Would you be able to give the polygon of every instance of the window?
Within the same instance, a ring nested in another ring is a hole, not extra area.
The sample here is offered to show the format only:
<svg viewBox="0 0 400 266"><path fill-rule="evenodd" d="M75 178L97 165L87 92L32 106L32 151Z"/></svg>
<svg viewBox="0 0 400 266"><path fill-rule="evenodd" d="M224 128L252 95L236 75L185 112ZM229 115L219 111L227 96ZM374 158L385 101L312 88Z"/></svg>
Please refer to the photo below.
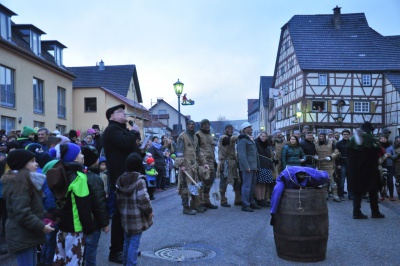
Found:
<svg viewBox="0 0 400 266"><path fill-rule="evenodd" d="M43 81L35 78L33 78L33 99L34 113L40 114L44 114L44 104Z"/></svg>
<svg viewBox="0 0 400 266"><path fill-rule="evenodd" d="M319 85L328 85L327 81L328 75L326 74L319 74Z"/></svg>
<svg viewBox="0 0 400 266"><path fill-rule="evenodd" d="M58 128L58 132L59 130L61 134L62 135L66 133L66 126L64 125L58 125L57 130Z"/></svg>
<svg viewBox="0 0 400 266"><path fill-rule="evenodd" d="M84 108L85 112L97 112L97 98L87 98L83 99L85 100L84 104L85 104Z"/></svg>
<svg viewBox="0 0 400 266"><path fill-rule="evenodd" d="M3 39L7 40L11 40L11 21L10 17L3 13L0 13L0 35Z"/></svg>
<svg viewBox="0 0 400 266"><path fill-rule="evenodd" d="M288 66L291 70L294 66L294 60L290 60L292 61L289 61Z"/></svg>
<svg viewBox="0 0 400 266"><path fill-rule="evenodd" d="M63 62L62 57L63 53L62 53L63 51L64 50L57 46L55 46L54 49L54 56L55 62L56 62L58 66L62 66Z"/></svg>
<svg viewBox="0 0 400 266"><path fill-rule="evenodd" d="M66 91L64 88L58 87L57 90L57 99L58 113L58 117L61 118L66 118Z"/></svg>
<svg viewBox="0 0 400 266"><path fill-rule="evenodd" d="M370 103L368 102L354 102L354 112L359 113L369 113L370 111Z"/></svg>
<svg viewBox="0 0 400 266"><path fill-rule="evenodd" d="M362 76L362 82L363 86L371 86L371 75L369 74L365 74L363 75Z"/></svg>
<svg viewBox="0 0 400 266"><path fill-rule="evenodd" d="M163 114L167 114L167 111L165 109L162 109L158 110L158 112L159 115Z"/></svg>
<svg viewBox="0 0 400 266"><path fill-rule="evenodd" d="M34 127L40 128L45 127L45 123L43 122L38 121L34 121L33 124Z"/></svg>
<svg viewBox="0 0 400 266"><path fill-rule="evenodd" d="M7 133L11 132L12 129L15 129L15 118L9 117L1 116L1 129L4 129L6 132Z"/></svg>
<svg viewBox="0 0 400 266"><path fill-rule="evenodd" d="M281 120L282 118L282 110L278 110L277 113L276 118L277 116L277 121Z"/></svg>
<svg viewBox="0 0 400 266"><path fill-rule="evenodd" d="M30 46L32 50L36 55L40 55L41 53L41 44L40 46L41 37L40 35L32 31L31 30L30 39Z"/></svg>
<svg viewBox="0 0 400 266"><path fill-rule="evenodd" d="M326 111L326 102L324 101L312 101L312 111L317 112L321 112Z"/></svg>
<svg viewBox="0 0 400 266"><path fill-rule="evenodd" d="M285 66L282 66L280 69L280 75L283 75L285 72Z"/></svg>
<svg viewBox="0 0 400 266"><path fill-rule="evenodd" d="M1 99L1 104L2 106L11 107L15 107L15 102L14 81L14 70L8 68L3 66L0 66L0 79Z"/></svg>

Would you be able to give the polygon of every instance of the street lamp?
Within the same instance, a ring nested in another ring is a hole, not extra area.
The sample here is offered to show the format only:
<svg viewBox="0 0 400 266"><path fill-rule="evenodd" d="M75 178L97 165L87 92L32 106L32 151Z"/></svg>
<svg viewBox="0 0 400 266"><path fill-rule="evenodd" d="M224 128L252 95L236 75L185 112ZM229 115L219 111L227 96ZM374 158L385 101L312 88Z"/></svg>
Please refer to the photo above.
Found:
<svg viewBox="0 0 400 266"><path fill-rule="evenodd" d="M180 97L183 91L184 84L183 83L179 81L179 78L177 82L173 84L174 88L174 90L178 98L178 136L181 130L181 121L180 104Z"/></svg>
<svg viewBox="0 0 400 266"><path fill-rule="evenodd" d="M299 130L301 134L300 123L300 119L302 115L302 112L298 111L297 113L296 111L296 116L298 119Z"/></svg>

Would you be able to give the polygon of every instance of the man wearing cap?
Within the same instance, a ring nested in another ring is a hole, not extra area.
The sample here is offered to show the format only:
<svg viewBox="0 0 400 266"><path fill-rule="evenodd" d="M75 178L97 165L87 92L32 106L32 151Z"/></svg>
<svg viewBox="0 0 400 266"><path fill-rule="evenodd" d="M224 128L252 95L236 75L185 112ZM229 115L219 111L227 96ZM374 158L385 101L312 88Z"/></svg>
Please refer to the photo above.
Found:
<svg viewBox="0 0 400 266"><path fill-rule="evenodd" d="M347 185L348 183L349 185L349 180L347 176L347 172L348 146L350 137L350 133L351 133L349 129L344 129L342 132L342 140L341 140L336 143L336 147L340 153L340 157L336 160L338 161L337 168L340 172L340 181L338 185L338 194L342 201L343 199L344 201L344 186L346 178L347 177ZM348 193L348 197L351 201L353 198L353 194L351 190L348 185L347 187Z"/></svg>
<svg viewBox="0 0 400 266"><path fill-rule="evenodd" d="M333 201L336 202L341 202L341 201L338 195L336 182L334 180L333 176L335 164L335 160L340 154L335 145L331 140L327 140L325 131L320 131L318 134L318 141L315 146L318 157L318 169L328 172L329 176L331 190L333 195ZM326 200L330 199L329 198L329 186L326 186Z"/></svg>
<svg viewBox="0 0 400 266"><path fill-rule="evenodd" d="M257 205L253 196L254 195L256 180L256 173L259 169L260 164L258 155L257 148L253 140L252 133L252 126L249 122L245 122L240 126L241 134L238 138L237 147L240 171L242 172L243 183L242 186L242 211L251 212L255 209L261 209L261 207Z"/></svg>
<svg viewBox="0 0 400 266"><path fill-rule="evenodd" d="M375 139L373 134L374 128L370 122L364 122L349 141L348 152L348 170L349 184L353 191L354 198L353 201L353 219L367 219L368 217L361 212L362 193L369 192L371 213L371 218L383 218L386 216L379 212L378 197L378 188L381 181L378 166L379 157L380 157L385 153L381 149L381 147L377 139Z"/></svg>
<svg viewBox="0 0 400 266"><path fill-rule="evenodd" d="M208 179L200 177L201 182L203 182L204 186L204 190L203 199L199 199L203 201L203 207L210 209L216 209L219 207L212 204L210 200L210 191L214 181L215 177L215 167L214 169L215 161L215 142L213 137L210 133L210 122L207 118L200 121L200 130L195 133L199 144L200 150L204 155L206 160L209 167L210 174Z"/></svg>
<svg viewBox="0 0 400 266"><path fill-rule="evenodd" d="M202 205L198 196L191 194L191 200L189 203L189 186L194 184L193 179L196 183L199 182L198 171L198 166L202 166L207 169L209 169L207 162L200 150L198 143L198 138L196 137L194 132L195 124L193 120L188 120L186 123L186 130L180 134L177 140L177 147L175 163L175 167L179 167L179 183L178 192L181 196L183 209L183 214L194 215L198 212L204 212L205 210L199 205Z"/></svg>
<svg viewBox="0 0 400 266"><path fill-rule="evenodd" d="M110 178L110 197L114 198L116 186L115 188L116 181L126 170L125 161L129 154L133 152L141 153L137 144L135 136L127 127L126 123L128 121L125 114L125 105L121 104L109 108L106 112L106 117L109 122L109 124L103 132L103 144L105 155L107 159L107 167ZM124 239L124 233L122 228L120 212L115 204L115 211L112 218L111 235L111 243L109 257L109 261L122 264L122 255Z"/></svg>
<svg viewBox="0 0 400 266"><path fill-rule="evenodd" d="M21 137L17 139L17 141L19 145L20 148L24 148L29 144L34 142L35 133L36 133L34 129L33 128L28 126L24 126L23 129L22 134L21 132Z"/></svg>
<svg viewBox="0 0 400 266"><path fill-rule="evenodd" d="M95 124L91 126L94 131L94 138L93 138L95 142L95 146L99 154L101 154L101 151L103 147L102 138L101 134L100 133L100 129L99 125Z"/></svg>
<svg viewBox="0 0 400 266"><path fill-rule="evenodd" d="M237 157L236 153L235 146L238 136L232 136L233 130L233 126L229 124L225 126L225 134L220 137L218 144L218 166L220 178L220 183L219 190L221 197L221 206L226 207L230 207L230 204L228 204L226 196L227 185L233 183L233 186L235 194L234 204L239 207L242 203L240 192L241 186L237 168Z"/></svg>

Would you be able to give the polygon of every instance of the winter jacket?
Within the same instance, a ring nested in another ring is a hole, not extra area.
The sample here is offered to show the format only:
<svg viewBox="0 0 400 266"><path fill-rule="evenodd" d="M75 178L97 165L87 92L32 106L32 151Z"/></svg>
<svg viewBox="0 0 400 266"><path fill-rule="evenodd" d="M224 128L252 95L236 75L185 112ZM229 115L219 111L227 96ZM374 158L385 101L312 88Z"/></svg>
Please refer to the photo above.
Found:
<svg viewBox="0 0 400 266"><path fill-rule="evenodd" d="M305 165L314 165L314 161L313 156L315 156L317 153L315 147L315 143L306 139L305 139L300 142L300 146L306 156L306 161L302 164Z"/></svg>
<svg viewBox="0 0 400 266"><path fill-rule="evenodd" d="M165 166L166 166L165 162L165 158L163 152L163 148L160 144L160 148L157 148L153 145L149 147L147 151L152 154L153 157L155 161L155 168L159 171L165 171Z"/></svg>
<svg viewBox="0 0 400 266"><path fill-rule="evenodd" d="M251 140L249 136L245 134L242 134L238 137L237 148L239 162L239 166L241 171L246 171L247 169L254 170L259 170L260 165L259 158L256 145L255 145L254 141Z"/></svg>
<svg viewBox="0 0 400 266"><path fill-rule="evenodd" d="M45 233L42 231L45 225L42 219L44 216L44 210L39 192L40 191L35 191L30 194L29 187L22 188L20 183L13 179L9 179L5 180L3 179L3 198L5 199L8 216L5 228L7 245L10 252L13 253L27 248L34 247L40 244L44 244L46 241ZM17 186L22 190L16 190Z"/></svg>
<svg viewBox="0 0 400 266"><path fill-rule="evenodd" d="M149 217L153 212L148 193L147 193L145 176L137 172L127 172L118 178L116 185L117 189L116 191L118 208L120 210L122 227L125 233L130 234L138 234L148 229L153 223L152 218Z"/></svg>
<svg viewBox="0 0 400 266"><path fill-rule="evenodd" d="M105 227L109 225L109 219L108 212L107 208L106 195L104 187L104 183L98 174L99 170L96 166L96 168L89 167L87 173L87 182L89 190L91 201L91 208L94 219L95 225L96 225L96 229L100 229Z"/></svg>
<svg viewBox="0 0 400 266"><path fill-rule="evenodd" d="M214 139L210 133L206 133L201 130L200 130L195 133L195 134L198 140L199 145L200 149L204 156L210 168L210 172L214 170L215 156L215 143Z"/></svg>
<svg viewBox="0 0 400 266"><path fill-rule="evenodd" d="M342 139L336 143L336 147L337 149L340 153L340 157L338 161L340 165L345 165L347 164L348 150L348 146L349 140L346 140Z"/></svg>
<svg viewBox="0 0 400 266"><path fill-rule="evenodd" d="M103 140L103 144L105 155L107 159L107 169L109 173L110 179L110 189L114 190L116 181L125 171L125 161L129 154L133 152L141 153L136 142L136 138L133 132L129 131L126 127L126 125L112 120L109 123L102 136Z"/></svg>
<svg viewBox="0 0 400 266"><path fill-rule="evenodd" d="M288 165L293 166L300 166L301 164L300 159L305 159L306 157L301 147L287 144L283 147L282 154L282 163L283 171Z"/></svg>
<svg viewBox="0 0 400 266"><path fill-rule="evenodd" d="M282 171L276 180L276 184L272 193L271 202L271 206L270 213L275 214L277 213L282 194L285 189L296 189L300 187L317 187L324 184L328 182L329 176L327 172L323 171L319 171L313 168L308 167L294 166L290 166ZM300 172L306 172L307 176L310 176L305 178L299 183L295 175Z"/></svg>
<svg viewBox="0 0 400 266"><path fill-rule="evenodd" d="M82 232L87 235L93 233L96 227L94 221L91 208L91 200L87 180L87 176L83 172L83 167L81 164L73 163L64 163L68 182L68 192L65 201L56 202L59 210L58 213L60 220L59 229L64 232Z"/></svg>
<svg viewBox="0 0 400 266"><path fill-rule="evenodd" d="M267 169L272 169L273 167L272 157L271 152L271 147L264 143L258 138L255 141L257 149L258 155L259 153L260 168Z"/></svg>
<svg viewBox="0 0 400 266"><path fill-rule="evenodd" d="M377 141L368 147L365 145L358 145L352 143L356 143L353 136L350 140L348 149L348 153L347 170L349 183L348 184L349 188L356 192L361 193L370 191L377 190L381 187L381 180L379 171L378 167L378 163L381 151L381 147Z"/></svg>

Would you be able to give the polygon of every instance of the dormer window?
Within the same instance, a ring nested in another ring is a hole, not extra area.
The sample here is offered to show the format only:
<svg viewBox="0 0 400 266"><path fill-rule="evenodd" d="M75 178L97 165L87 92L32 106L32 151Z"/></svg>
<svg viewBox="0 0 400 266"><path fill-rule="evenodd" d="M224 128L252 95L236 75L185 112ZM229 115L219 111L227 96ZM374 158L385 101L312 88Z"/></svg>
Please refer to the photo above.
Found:
<svg viewBox="0 0 400 266"><path fill-rule="evenodd" d="M53 56L55 62L58 66L62 67L63 65L63 49L68 47L63 45L63 44L59 42L54 40L55 41L42 41L42 49L46 51Z"/></svg>
<svg viewBox="0 0 400 266"><path fill-rule="evenodd" d="M39 56L41 55L41 35L45 34L46 33L42 31L33 25L29 24L24 24L22 25L14 25L13 28L16 29L17 33L24 41L28 43L33 53L34 53Z"/></svg>
<svg viewBox="0 0 400 266"><path fill-rule="evenodd" d="M15 13L8 9L4 6L0 4L0 34L1 38L11 41L11 16L16 15Z"/></svg>

